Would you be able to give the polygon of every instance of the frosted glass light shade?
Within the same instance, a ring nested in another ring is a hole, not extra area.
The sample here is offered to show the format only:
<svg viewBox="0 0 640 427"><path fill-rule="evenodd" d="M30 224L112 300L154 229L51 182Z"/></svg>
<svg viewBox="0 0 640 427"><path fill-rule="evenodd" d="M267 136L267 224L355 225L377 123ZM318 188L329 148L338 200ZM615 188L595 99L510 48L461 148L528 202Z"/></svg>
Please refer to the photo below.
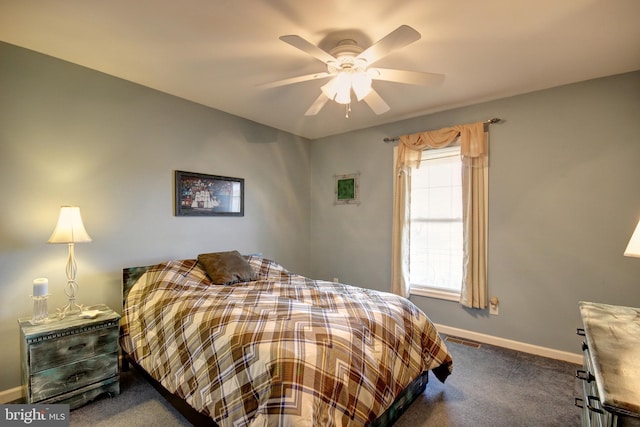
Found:
<svg viewBox="0 0 640 427"><path fill-rule="evenodd" d="M54 230L47 243L70 243L91 242L92 240L88 234L83 224L79 207L75 206L61 206L58 221Z"/></svg>
<svg viewBox="0 0 640 427"><path fill-rule="evenodd" d="M640 258L640 221L639 221L624 253L624 256L635 257Z"/></svg>
<svg viewBox="0 0 640 427"><path fill-rule="evenodd" d="M357 98L359 102L367 95L371 92L372 79L364 72L357 72L353 74L351 79L351 83L353 90Z"/></svg>
<svg viewBox="0 0 640 427"><path fill-rule="evenodd" d="M335 79L335 85L336 91L335 102L342 104L348 104L351 102L351 98L350 94L351 90L351 83L350 76L347 72L343 72L338 74Z"/></svg>
<svg viewBox="0 0 640 427"><path fill-rule="evenodd" d="M355 92L358 102L371 92L371 87L372 79L364 72L341 71L327 83L321 87L322 92L330 99L340 104L351 104L351 89Z"/></svg>
<svg viewBox="0 0 640 427"><path fill-rule="evenodd" d="M350 88L341 88L336 95L335 99L334 99L336 103L343 104L350 104L351 100L350 92Z"/></svg>
<svg viewBox="0 0 640 427"><path fill-rule="evenodd" d="M336 83L336 79L335 77L332 79L327 83L321 87L321 91L325 94L325 96L331 100L333 100L335 97L338 89Z"/></svg>

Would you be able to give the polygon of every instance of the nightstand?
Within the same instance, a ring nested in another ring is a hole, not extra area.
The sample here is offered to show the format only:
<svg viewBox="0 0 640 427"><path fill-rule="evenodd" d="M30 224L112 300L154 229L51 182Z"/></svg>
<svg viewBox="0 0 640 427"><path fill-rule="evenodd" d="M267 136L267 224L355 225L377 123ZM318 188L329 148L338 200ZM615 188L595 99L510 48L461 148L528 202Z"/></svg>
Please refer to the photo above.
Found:
<svg viewBox="0 0 640 427"><path fill-rule="evenodd" d="M61 320L55 319L43 324L32 325L29 318L23 318L18 320L21 331L21 349L23 396L26 403L56 403L69 404L71 409L81 406L102 394L107 393L113 396L119 394L118 359L119 315L105 305L99 305L90 307L101 312L94 318L81 318L79 314L69 315Z"/></svg>

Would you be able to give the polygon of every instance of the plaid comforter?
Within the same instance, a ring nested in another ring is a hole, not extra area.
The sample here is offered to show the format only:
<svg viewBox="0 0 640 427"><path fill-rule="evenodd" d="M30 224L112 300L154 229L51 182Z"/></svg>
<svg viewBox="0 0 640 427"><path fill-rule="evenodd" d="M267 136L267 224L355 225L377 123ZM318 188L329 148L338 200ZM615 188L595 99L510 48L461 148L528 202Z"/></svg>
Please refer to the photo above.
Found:
<svg viewBox="0 0 640 427"><path fill-rule="evenodd" d="M221 426L305 426L364 425L380 416L408 384L424 371L432 369L442 382L451 371L451 358L433 325L423 312L406 299L392 294L308 278L290 273L278 264L260 257L248 257L249 263L258 274L258 280L226 286L213 285L196 260L171 261L151 267L131 289L123 311L121 337L122 348L167 389L183 398L195 409L210 416Z"/></svg>

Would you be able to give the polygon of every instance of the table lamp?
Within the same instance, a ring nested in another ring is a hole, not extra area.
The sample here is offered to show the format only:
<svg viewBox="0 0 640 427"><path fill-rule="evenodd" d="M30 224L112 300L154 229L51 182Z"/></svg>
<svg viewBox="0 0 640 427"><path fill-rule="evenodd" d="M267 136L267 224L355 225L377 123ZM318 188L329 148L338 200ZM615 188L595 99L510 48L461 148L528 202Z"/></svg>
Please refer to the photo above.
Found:
<svg viewBox="0 0 640 427"><path fill-rule="evenodd" d="M74 253L74 243L91 242L92 240L85 229L83 224L79 207L75 206L61 206L58 221L56 226L47 243L68 243L68 257L66 269L67 280L67 284L64 291L68 298L68 303L62 310L58 309L58 314L60 318L64 318L67 314L71 314L81 312L83 307L76 303L76 297L79 287L75 280L77 269Z"/></svg>

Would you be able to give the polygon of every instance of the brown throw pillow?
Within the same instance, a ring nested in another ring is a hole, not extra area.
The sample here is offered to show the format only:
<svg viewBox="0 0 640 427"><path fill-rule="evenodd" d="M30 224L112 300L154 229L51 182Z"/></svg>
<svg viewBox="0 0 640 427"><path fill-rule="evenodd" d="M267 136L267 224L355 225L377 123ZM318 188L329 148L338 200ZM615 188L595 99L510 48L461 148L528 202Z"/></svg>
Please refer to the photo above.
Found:
<svg viewBox="0 0 640 427"><path fill-rule="evenodd" d="M198 261L203 267L214 284L221 285L227 285L242 282L252 281L257 279L257 275L245 258L237 251L229 251L227 252L221 252L202 254L198 255Z"/></svg>

